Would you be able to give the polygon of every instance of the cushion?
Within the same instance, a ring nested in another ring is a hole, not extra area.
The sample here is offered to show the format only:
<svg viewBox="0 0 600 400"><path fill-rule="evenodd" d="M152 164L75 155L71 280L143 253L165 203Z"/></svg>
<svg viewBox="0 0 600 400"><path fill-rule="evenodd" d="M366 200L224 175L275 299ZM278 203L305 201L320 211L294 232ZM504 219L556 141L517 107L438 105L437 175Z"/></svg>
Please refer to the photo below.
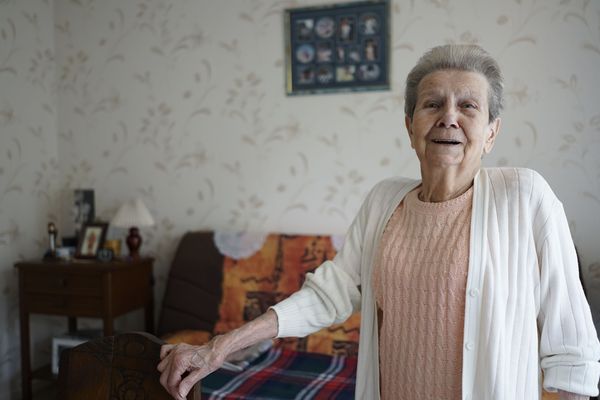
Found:
<svg viewBox="0 0 600 400"><path fill-rule="evenodd" d="M174 333L168 334L161 338L167 343L172 344L186 343L192 345L202 345L210 341L213 336L211 332L199 330L182 330Z"/></svg>

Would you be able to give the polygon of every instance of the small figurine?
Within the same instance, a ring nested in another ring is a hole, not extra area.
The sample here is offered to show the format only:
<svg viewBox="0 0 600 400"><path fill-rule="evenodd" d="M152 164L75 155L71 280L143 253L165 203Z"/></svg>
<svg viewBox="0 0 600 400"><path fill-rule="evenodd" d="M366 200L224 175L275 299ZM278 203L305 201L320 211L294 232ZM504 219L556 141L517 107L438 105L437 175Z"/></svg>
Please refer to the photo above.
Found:
<svg viewBox="0 0 600 400"><path fill-rule="evenodd" d="M56 241L58 232L54 222L48 223L49 246L49 255L52 257L56 257L56 252L57 246Z"/></svg>

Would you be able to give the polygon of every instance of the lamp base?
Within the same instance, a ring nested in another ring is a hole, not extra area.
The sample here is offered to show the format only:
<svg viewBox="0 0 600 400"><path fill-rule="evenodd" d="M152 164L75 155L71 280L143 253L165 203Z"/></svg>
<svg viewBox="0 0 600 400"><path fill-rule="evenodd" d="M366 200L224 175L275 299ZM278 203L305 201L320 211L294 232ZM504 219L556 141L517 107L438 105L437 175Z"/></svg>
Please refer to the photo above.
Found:
<svg viewBox="0 0 600 400"><path fill-rule="evenodd" d="M137 227L130 227L129 234L126 239L126 243L129 250L129 256L133 259L137 259L140 257L139 252L142 242L142 238L139 234L139 231Z"/></svg>

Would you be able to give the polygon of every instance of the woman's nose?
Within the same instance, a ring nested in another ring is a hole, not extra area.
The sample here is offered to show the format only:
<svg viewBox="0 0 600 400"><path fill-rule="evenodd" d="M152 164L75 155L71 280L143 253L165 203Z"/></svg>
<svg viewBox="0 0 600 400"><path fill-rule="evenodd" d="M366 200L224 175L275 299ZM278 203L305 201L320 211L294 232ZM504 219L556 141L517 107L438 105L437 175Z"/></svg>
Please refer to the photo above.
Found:
<svg viewBox="0 0 600 400"><path fill-rule="evenodd" d="M443 108L442 113L437 123L437 127L442 128L458 128L458 113L454 107L448 106Z"/></svg>

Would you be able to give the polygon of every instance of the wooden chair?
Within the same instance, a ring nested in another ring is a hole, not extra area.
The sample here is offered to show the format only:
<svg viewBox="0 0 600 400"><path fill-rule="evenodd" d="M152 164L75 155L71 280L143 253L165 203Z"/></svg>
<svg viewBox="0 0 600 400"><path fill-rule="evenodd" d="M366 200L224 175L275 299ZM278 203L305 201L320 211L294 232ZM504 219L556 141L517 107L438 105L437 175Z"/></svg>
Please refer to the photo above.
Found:
<svg viewBox="0 0 600 400"><path fill-rule="evenodd" d="M164 342L155 336L145 333L125 333L118 335L96 339L71 349L62 351L59 370L58 398L62 400L88 399L99 400L129 400L172 399L160 384L158 371L156 369L160 356L160 347ZM161 336L185 329L204 330L211 333L219 314L219 304L221 297L221 289L223 257L214 246L212 232L189 232L180 240L170 271L156 334ZM188 400L200 400L200 384L197 384L188 396ZM202 274L198 273L198 266L202 266Z"/></svg>
<svg viewBox="0 0 600 400"><path fill-rule="evenodd" d="M148 399L165 400L173 400L161 385L159 381L160 375L156 368L160 358L160 347L164 342L156 337L146 333L125 333L118 335L99 338L85 343L66 351L61 354L58 383L58 398L65 400L144 400ZM188 400L200 400L200 385L198 382L187 397Z"/></svg>

